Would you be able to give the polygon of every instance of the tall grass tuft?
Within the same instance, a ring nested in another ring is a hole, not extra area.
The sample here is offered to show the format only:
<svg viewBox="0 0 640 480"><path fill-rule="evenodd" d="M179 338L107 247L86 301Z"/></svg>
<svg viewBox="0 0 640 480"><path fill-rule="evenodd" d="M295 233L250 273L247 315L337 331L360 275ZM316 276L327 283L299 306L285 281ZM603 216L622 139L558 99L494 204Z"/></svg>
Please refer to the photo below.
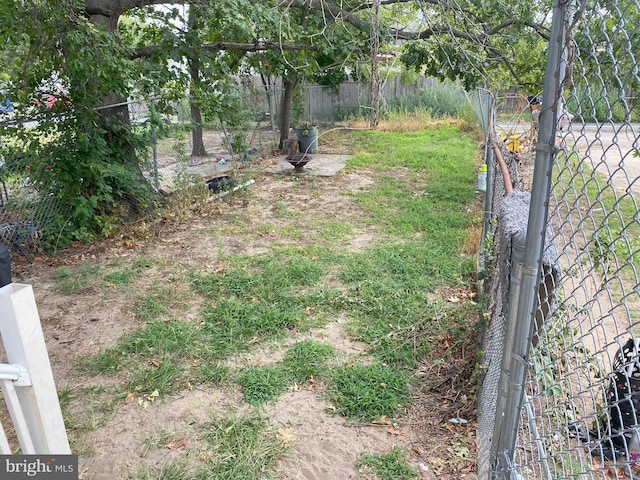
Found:
<svg viewBox="0 0 640 480"><path fill-rule="evenodd" d="M389 100L387 104L389 112L402 115L406 117L411 117L414 113L426 112L433 118L439 119L446 118L456 118L467 108L469 104L464 92L461 88L451 84L437 84L428 88L424 88L417 93L394 98Z"/></svg>
<svg viewBox="0 0 640 480"><path fill-rule="evenodd" d="M209 431L203 435L203 439L211 446L211 461L199 478L205 479L228 480L252 480L264 478L268 478L268 473L275 460L285 452L287 445L283 442L274 428L268 426L264 419L254 415L249 415L244 417L234 418L211 422Z"/></svg>
<svg viewBox="0 0 640 480"><path fill-rule="evenodd" d="M340 367L332 372L328 394L333 402L335 411L353 420L370 421L386 416L390 418L403 413L403 409L409 402L409 375L407 371L392 367L379 364Z"/></svg>

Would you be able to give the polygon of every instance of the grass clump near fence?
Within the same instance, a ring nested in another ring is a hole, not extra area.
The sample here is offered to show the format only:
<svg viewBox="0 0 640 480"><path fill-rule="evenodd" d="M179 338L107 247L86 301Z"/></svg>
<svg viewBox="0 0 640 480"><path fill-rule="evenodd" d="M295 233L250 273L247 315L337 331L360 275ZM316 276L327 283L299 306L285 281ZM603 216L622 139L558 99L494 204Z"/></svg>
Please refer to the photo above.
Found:
<svg viewBox="0 0 640 480"><path fill-rule="evenodd" d="M403 123L409 120L418 120L422 122L422 128L434 120L449 119L466 119L472 123L476 122L474 113L471 108L465 90L452 83L429 82L429 84L419 88L403 88L400 93L386 93L383 108L387 116L387 120L392 118ZM335 102L339 105L333 111L334 121L346 121L350 123L358 118L362 123L367 124L370 113L370 106L364 106L359 103L351 103L348 99Z"/></svg>

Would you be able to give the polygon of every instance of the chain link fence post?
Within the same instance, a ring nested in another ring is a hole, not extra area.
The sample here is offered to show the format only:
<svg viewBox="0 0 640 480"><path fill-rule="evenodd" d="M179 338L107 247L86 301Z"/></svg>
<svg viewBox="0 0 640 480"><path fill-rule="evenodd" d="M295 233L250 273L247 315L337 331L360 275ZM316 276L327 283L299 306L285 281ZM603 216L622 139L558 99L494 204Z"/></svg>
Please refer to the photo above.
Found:
<svg viewBox="0 0 640 480"><path fill-rule="evenodd" d="M510 256L511 271L503 343L503 352L495 413L494 431L491 446L492 478L509 480L520 477L513 468L518 435L518 431L524 405L526 379L529 371L529 353L536 326L536 308L538 307L545 238L553 236L548 234L547 220L553 158L555 152L558 107L566 63L567 18L570 14L570 1L561 0L554 3L552 24L546 70L533 177L532 193L530 198L526 230L517 232L511 236L511 251L506 253ZM538 457L542 462L542 478L551 479L550 469L545 465L547 456L544 450L544 445L537 434L536 444L540 449ZM516 209L517 197L515 204L511 198L505 208ZM522 192L513 192L509 197Z"/></svg>

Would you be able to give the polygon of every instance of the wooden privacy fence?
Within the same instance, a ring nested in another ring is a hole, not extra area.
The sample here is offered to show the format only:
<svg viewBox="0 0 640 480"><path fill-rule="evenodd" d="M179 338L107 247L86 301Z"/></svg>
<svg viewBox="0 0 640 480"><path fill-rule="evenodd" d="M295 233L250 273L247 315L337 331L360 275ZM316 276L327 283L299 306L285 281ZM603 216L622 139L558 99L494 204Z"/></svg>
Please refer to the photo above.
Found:
<svg viewBox="0 0 640 480"><path fill-rule="evenodd" d="M0 363L0 381L2 393L22 454L71 454L64 423L33 292L30 285L11 283L0 289L0 333L7 363ZM13 454L7 433L12 431L0 423L0 454Z"/></svg>

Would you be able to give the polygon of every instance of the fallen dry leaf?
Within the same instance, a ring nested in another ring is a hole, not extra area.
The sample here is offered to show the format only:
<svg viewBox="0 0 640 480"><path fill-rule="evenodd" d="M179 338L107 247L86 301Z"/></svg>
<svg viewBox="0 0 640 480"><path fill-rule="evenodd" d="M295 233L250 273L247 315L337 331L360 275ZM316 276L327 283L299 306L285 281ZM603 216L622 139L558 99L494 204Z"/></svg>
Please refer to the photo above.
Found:
<svg viewBox="0 0 640 480"><path fill-rule="evenodd" d="M180 439L169 442L166 447L171 450L184 449L186 449L187 443L185 439Z"/></svg>
<svg viewBox="0 0 640 480"><path fill-rule="evenodd" d="M278 429L278 434L283 444L283 445L288 446L293 445L295 442L296 437L295 436L291 429L281 427L281 428Z"/></svg>
<svg viewBox="0 0 640 480"><path fill-rule="evenodd" d="M373 419L372 424L381 425L391 425L391 423L388 419L386 415L383 415L379 418L381 419L374 420Z"/></svg>
<svg viewBox="0 0 640 480"><path fill-rule="evenodd" d="M438 472L443 470L446 465L446 464L445 460L436 457L429 460L429 462L433 469L438 473Z"/></svg>

